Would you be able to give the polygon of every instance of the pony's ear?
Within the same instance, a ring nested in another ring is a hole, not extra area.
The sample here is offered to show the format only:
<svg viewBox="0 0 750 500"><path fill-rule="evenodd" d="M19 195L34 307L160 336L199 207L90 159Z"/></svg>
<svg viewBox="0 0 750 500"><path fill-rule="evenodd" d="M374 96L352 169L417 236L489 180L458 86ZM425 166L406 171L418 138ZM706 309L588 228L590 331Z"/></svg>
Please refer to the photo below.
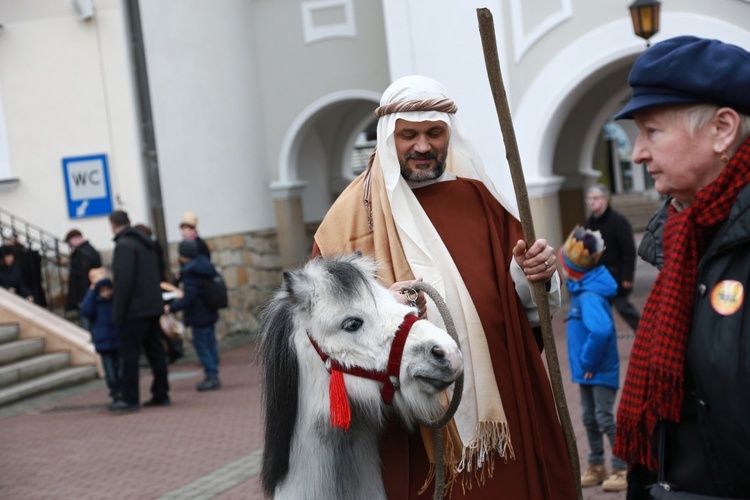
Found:
<svg viewBox="0 0 750 500"><path fill-rule="evenodd" d="M307 274L302 271L291 271L285 270L283 273L283 289L286 291L293 302L304 310L310 310L312 302L312 297L314 289L313 285Z"/></svg>

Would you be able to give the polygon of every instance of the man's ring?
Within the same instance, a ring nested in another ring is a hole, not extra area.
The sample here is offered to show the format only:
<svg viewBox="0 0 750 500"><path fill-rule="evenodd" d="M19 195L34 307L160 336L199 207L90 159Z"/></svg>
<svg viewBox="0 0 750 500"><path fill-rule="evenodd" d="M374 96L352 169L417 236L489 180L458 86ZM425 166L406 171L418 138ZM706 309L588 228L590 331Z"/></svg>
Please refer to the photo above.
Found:
<svg viewBox="0 0 750 500"><path fill-rule="evenodd" d="M544 262L545 268L546 269L548 269L550 267L550 263L549 265L548 261L546 261Z"/></svg>

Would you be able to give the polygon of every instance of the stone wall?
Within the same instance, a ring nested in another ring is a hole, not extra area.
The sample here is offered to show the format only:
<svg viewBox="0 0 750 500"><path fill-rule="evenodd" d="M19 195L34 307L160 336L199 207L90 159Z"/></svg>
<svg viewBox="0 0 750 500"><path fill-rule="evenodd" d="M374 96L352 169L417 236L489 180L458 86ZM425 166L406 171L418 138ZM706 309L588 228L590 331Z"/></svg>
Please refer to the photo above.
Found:
<svg viewBox="0 0 750 500"><path fill-rule="evenodd" d="M279 266L279 254L275 230L267 230L244 234L237 234L205 239L211 251L211 260L226 282L229 294L229 307L220 311L220 320L217 324L217 338L221 339L236 333L254 332L257 328L257 320L263 303L279 285L282 271ZM178 243L170 244L170 266L173 271L178 270L177 251Z"/></svg>

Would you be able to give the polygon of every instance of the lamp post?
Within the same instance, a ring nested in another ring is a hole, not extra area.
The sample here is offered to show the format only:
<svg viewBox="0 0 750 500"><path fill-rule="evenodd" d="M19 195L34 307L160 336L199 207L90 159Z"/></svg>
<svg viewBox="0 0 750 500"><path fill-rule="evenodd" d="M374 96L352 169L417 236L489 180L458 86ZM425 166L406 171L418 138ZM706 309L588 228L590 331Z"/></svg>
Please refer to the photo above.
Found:
<svg viewBox="0 0 750 500"><path fill-rule="evenodd" d="M635 34L640 37L645 39L647 43L647 47L650 46L649 38L659 31L659 25L660 3L658 0L635 0L629 7L630 10Z"/></svg>

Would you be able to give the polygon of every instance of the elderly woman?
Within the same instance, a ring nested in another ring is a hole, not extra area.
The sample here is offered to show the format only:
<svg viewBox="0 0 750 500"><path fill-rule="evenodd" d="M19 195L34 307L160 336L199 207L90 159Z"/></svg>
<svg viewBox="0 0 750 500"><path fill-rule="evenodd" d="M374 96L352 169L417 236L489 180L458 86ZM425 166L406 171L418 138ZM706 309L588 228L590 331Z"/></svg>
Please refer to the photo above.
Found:
<svg viewBox="0 0 750 500"><path fill-rule="evenodd" d="M744 307L744 289L750 279L750 76L750 53L734 45L683 35L654 45L637 59L629 77L633 97L616 118L634 119L639 133L633 149L633 162L646 164L658 192L672 197L663 237L664 263L644 310L635 341L618 412L616 454L630 464L628 498L689 498L748 498L750 494L750 307Z"/></svg>

